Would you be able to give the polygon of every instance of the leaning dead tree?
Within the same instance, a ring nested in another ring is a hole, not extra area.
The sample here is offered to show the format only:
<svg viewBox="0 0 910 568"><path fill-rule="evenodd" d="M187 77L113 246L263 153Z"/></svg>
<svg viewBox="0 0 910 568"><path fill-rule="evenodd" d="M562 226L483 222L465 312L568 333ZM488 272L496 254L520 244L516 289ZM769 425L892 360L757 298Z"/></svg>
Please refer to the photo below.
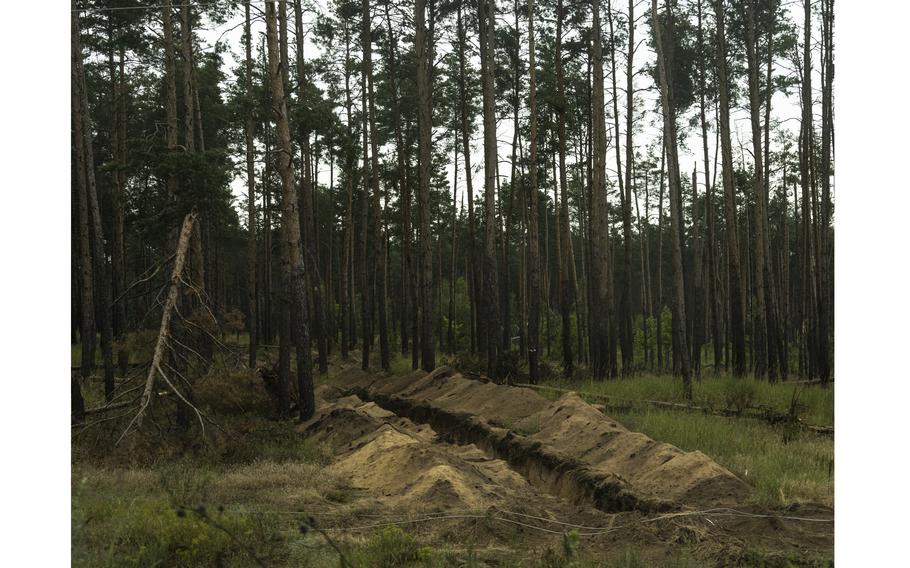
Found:
<svg viewBox="0 0 910 568"><path fill-rule="evenodd" d="M187 284L183 277L190 241L197 216L197 212L193 211L185 216L178 239L173 270L169 281L167 294L163 307L162 317L152 358L148 371L138 411L119 438L118 443L131 429L140 427L156 395L156 378L160 378L180 400L194 410L204 430L202 413L178 390L164 369L166 351L171 343L171 321L176 308L181 284Z"/></svg>

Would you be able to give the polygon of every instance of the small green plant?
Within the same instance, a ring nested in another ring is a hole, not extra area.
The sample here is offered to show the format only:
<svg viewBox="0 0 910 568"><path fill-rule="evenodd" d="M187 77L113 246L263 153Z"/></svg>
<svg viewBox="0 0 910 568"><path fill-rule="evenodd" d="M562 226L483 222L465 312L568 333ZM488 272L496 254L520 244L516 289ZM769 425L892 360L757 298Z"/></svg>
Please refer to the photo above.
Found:
<svg viewBox="0 0 910 568"><path fill-rule="evenodd" d="M208 502L209 489L213 476L207 471L194 466L187 461L182 460L163 466L159 473L159 484L168 496L172 506L196 506Z"/></svg>
<svg viewBox="0 0 910 568"><path fill-rule="evenodd" d="M355 566L363 568L395 568L411 566L429 558L431 552L429 548L421 547L414 537L396 526L390 526L378 530L365 544L354 551L351 555L351 559Z"/></svg>
<svg viewBox="0 0 910 568"><path fill-rule="evenodd" d="M236 308L232 308L224 313L222 324L223 331L227 334L234 334L237 341L239 342L240 337L240 333L246 329L245 322L245 314Z"/></svg>
<svg viewBox="0 0 910 568"><path fill-rule="evenodd" d="M727 381L724 388L724 400L727 408L738 414L742 414L746 410L751 407L756 395L756 386L753 380L739 379L732 378Z"/></svg>
<svg viewBox="0 0 910 568"><path fill-rule="evenodd" d="M573 530L563 534L561 549L557 551L552 548L548 548L544 553L543 557L540 564L540 568L575 568L579 566L578 557L578 550L579 536L577 531Z"/></svg>
<svg viewBox="0 0 910 568"><path fill-rule="evenodd" d="M617 568L644 568L645 565L637 551L627 547L619 556L611 566Z"/></svg>

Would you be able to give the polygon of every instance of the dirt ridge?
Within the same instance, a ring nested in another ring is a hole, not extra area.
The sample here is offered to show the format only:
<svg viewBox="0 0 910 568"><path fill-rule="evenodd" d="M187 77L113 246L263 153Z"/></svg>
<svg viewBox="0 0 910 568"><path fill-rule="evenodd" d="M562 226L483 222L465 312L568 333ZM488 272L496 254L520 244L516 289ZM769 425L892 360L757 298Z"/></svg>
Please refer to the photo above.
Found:
<svg viewBox="0 0 910 568"><path fill-rule="evenodd" d="M339 375L337 383L341 390L415 422L428 424L441 435L459 444L472 444L505 461L534 485L574 503L591 505L605 512L639 511L645 513L661 512L693 506L717 506L743 502L750 490L746 484L700 452L686 452L626 429L572 393L552 402L530 390L467 379L449 367L440 367L431 373L415 372L400 376L375 376L353 368ZM573 440L575 445L567 446L565 440Z"/></svg>

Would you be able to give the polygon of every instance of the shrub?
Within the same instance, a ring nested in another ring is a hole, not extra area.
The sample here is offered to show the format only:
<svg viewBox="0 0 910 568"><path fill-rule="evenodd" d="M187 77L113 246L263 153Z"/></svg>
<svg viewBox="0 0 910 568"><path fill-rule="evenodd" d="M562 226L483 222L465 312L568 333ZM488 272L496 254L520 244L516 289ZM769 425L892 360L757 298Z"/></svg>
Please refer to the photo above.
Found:
<svg viewBox="0 0 910 568"><path fill-rule="evenodd" d="M142 567L165 566L196 567L223 565L251 565L250 550L262 559L267 553L264 545L274 539L275 527L263 516L236 516L220 512L207 514L222 528L218 528L193 511L176 510L159 500L117 500L96 501L83 512L93 523L73 523L73 566L131 566Z"/></svg>
<svg viewBox="0 0 910 568"><path fill-rule="evenodd" d="M245 314L234 307L224 313L222 324L223 331L228 334L234 334L237 340L239 341L239 335L246 329L245 322Z"/></svg>
<svg viewBox="0 0 910 568"><path fill-rule="evenodd" d="M361 547L354 551L352 558L355 565L365 568L390 568L405 567L428 559L431 551L427 548L420 546L414 537L396 526L389 526L378 531Z"/></svg>
<svg viewBox="0 0 910 568"><path fill-rule="evenodd" d="M724 386L724 400L727 408L733 410L735 413L740 414L752 405L756 395L756 386L754 382L746 379L729 379Z"/></svg>

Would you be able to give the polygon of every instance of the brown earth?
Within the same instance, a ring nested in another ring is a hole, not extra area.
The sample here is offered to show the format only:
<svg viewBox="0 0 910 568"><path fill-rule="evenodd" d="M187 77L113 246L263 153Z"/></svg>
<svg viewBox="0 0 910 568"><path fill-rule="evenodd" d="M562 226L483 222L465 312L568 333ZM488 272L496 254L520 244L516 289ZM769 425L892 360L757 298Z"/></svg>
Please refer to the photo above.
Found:
<svg viewBox="0 0 910 568"><path fill-rule="evenodd" d="M649 565L664 565L681 552L708 565L741 565L757 550L768 566L792 562L810 565L833 554L833 510L805 505L785 511L768 511L749 504L750 487L701 452L688 452L628 430L571 393L551 402L533 391L466 378L446 366L430 373L417 372L396 376L372 374L348 368L317 390L317 415L299 428L306 435L335 449L335 458L328 470L360 492L379 517L405 523L405 528L439 543L473 543L497 559L538 558L543 547L559 547L564 532L574 528L587 555L604 561L626 547L636 548ZM380 525L362 518L364 528ZM361 498L356 509L366 510Z"/></svg>

